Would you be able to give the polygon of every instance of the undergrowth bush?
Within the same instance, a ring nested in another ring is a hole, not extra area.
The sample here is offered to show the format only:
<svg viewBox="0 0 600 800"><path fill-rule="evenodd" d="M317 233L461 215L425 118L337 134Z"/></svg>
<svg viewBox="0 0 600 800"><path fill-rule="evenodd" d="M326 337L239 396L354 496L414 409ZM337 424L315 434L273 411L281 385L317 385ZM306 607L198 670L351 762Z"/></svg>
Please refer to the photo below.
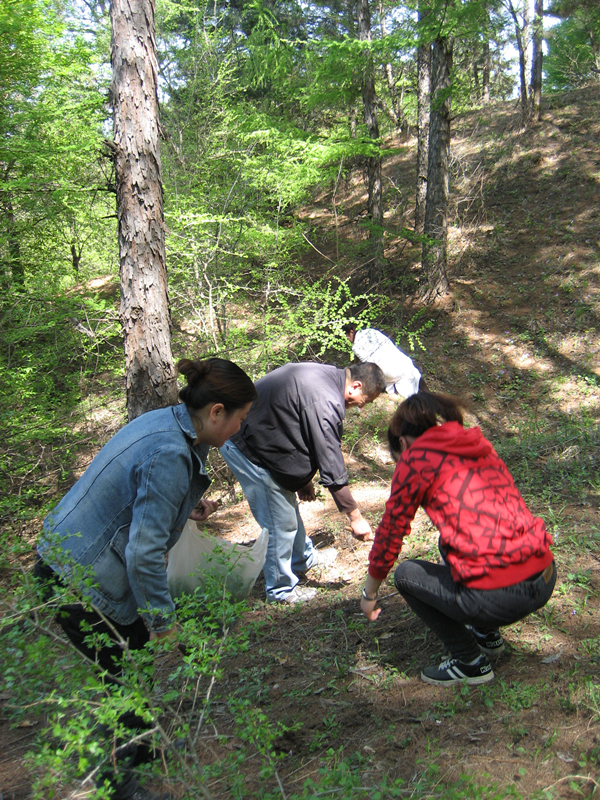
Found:
<svg viewBox="0 0 600 800"><path fill-rule="evenodd" d="M423 762L421 772L410 782L374 771L371 758L356 752L332 749L323 752L297 791L288 790L281 769L291 767L281 738L294 727L279 721L276 707L262 706L260 696L242 691L232 694L224 680L230 665L272 633L269 619L251 626L240 621L248 606L235 600L225 591L222 579L209 580L204 588L178 600L179 649L167 649L154 641L140 651L129 651L124 642L124 674L115 681L83 659L58 632L52 620L58 604L76 600L67 588L48 605L42 602L27 574L0 625L0 647L4 662L0 680L0 693L11 698L4 706L15 726L38 719L43 725L27 760L34 779L32 800L55 800L85 796L91 800L106 800L109 788L98 778L110 768L115 750L132 741L143 743L158 756L153 762L135 766L141 781L170 787L187 799L311 800L328 794L351 800L381 798L438 798L442 800L497 800L520 796L513 790L481 785L466 775L451 784L444 783L435 764ZM141 716L148 728L135 734L122 723L124 714Z"/></svg>
<svg viewBox="0 0 600 800"><path fill-rule="evenodd" d="M279 294L270 319L265 335L273 359L282 364L290 360L320 360L327 354L349 354L352 346L343 330L345 324L354 323L359 327L368 327L383 306L384 298L374 293L357 295L352 293L348 282L336 277L302 285ZM285 349L280 348L282 341L286 343Z"/></svg>
<svg viewBox="0 0 600 800"><path fill-rule="evenodd" d="M123 674L116 681L86 660L58 632L52 621L59 605L79 600L68 588L49 603L43 603L27 574L0 624L0 647L4 661L0 682L0 693L11 698L6 707L15 724L35 716L42 719L43 729L28 759L34 775L33 799L66 798L78 786L86 790L88 798L106 798L106 789L96 785L100 772L110 767L114 747L123 747L133 735L122 723L122 716L134 714L143 719L148 730L134 732L137 743L142 742L162 757L138 769L149 779L158 777L173 784L183 784L193 794L204 781L198 755L198 738L210 722L212 693L221 675L223 659L246 648L250 628L236 625L246 603L234 600L224 589L221 579L214 579L192 595L185 595L178 601L179 649L168 651L158 642L150 642L142 651L130 651L124 642ZM90 632L90 642L99 638Z"/></svg>
<svg viewBox="0 0 600 800"><path fill-rule="evenodd" d="M48 472L56 471L53 485L69 473L77 446L85 436L77 428L86 380L102 372L114 372L117 363L121 369L121 338L116 311L108 301L90 296L71 295L49 296L5 298L0 319L0 414L4 435L0 455L0 521L5 522L25 518L38 512L48 492Z"/></svg>

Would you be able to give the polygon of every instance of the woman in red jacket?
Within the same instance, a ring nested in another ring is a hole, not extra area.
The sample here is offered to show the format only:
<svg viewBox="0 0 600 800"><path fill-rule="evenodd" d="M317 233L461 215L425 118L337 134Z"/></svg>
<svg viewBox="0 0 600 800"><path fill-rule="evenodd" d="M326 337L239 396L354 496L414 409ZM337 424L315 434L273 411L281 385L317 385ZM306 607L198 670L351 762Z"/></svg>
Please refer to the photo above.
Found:
<svg viewBox="0 0 600 800"><path fill-rule="evenodd" d="M480 684L494 679L493 669L487 656L504 649L498 627L516 622L548 603L557 580L550 538L543 521L530 513L508 470L479 428L464 429L461 400L424 391L407 398L397 409L389 425L388 438L393 458L397 461L390 495L369 556L369 569L360 607L369 620L374 621L382 609L375 609L379 586L393 567L417 510L421 505L440 532L441 564L416 559L403 561L395 571L395 587L418 616L439 636L451 655L437 667L425 667L420 675L425 682L437 685Z"/></svg>

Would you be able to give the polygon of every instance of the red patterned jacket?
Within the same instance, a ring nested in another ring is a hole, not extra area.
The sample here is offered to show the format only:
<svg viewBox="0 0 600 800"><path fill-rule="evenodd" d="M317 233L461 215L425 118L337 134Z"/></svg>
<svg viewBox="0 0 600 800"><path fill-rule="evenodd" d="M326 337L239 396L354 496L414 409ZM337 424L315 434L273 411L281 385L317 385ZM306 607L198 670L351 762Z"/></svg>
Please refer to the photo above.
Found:
<svg viewBox="0 0 600 800"><path fill-rule="evenodd" d="M530 513L506 466L478 428L465 429L457 422L449 422L428 430L401 454L393 476L390 495L369 556L369 574L377 580L383 580L394 565L417 509L422 506L440 533L441 544L455 581L473 588L490 589L513 585L543 570L552 562L551 539L542 520Z"/></svg>

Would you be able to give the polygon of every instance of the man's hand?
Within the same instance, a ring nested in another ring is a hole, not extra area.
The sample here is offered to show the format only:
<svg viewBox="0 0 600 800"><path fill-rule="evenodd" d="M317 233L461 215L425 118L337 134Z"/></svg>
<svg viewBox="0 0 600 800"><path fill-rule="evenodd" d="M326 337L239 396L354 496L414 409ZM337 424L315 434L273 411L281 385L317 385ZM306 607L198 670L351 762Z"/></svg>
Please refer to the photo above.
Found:
<svg viewBox="0 0 600 800"><path fill-rule="evenodd" d="M370 525L367 520L364 519L359 509L356 509L348 514L353 537L360 541L369 541L372 537L372 530Z"/></svg>
<svg viewBox="0 0 600 800"><path fill-rule="evenodd" d="M301 501L306 501L311 502L316 500L315 490L312 480L303 487L297 491L298 499Z"/></svg>
<svg viewBox="0 0 600 800"><path fill-rule="evenodd" d="M192 511L190 515L190 519L199 522L205 521L208 517L218 509L219 505L217 501L211 501L203 498Z"/></svg>

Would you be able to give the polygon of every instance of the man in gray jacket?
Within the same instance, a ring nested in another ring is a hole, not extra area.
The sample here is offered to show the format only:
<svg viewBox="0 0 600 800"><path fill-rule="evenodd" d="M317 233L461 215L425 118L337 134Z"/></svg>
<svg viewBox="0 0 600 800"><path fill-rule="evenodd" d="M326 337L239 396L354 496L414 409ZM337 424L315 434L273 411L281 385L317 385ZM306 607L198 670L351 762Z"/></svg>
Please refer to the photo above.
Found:
<svg viewBox="0 0 600 800"><path fill-rule="evenodd" d="M347 369L314 363L285 364L256 382L258 396L239 432L221 448L222 455L241 485L253 514L260 526L269 530L269 542L264 570L267 598L271 602L303 602L313 598L317 590L298 586L299 575L316 566L324 566L335 561L335 549L317 551L306 533L298 506L298 500L315 500L313 477L319 471L321 484L330 491L338 509L347 514L354 537L365 541L371 538L371 527L363 517L348 487L348 478L341 449L341 440L346 407L361 407L375 399L385 388L385 378L380 368L372 363L357 364Z"/></svg>

